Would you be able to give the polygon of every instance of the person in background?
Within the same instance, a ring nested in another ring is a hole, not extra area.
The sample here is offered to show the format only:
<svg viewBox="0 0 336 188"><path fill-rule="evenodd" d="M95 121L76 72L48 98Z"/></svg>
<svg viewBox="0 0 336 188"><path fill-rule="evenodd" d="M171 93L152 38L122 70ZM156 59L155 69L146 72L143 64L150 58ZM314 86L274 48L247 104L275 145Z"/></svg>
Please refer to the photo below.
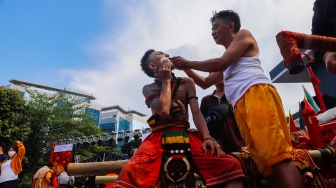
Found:
<svg viewBox="0 0 336 188"><path fill-rule="evenodd" d="M5 147L4 143L0 142L0 162L1 164L4 160L8 159L8 156L5 154L4 154L3 150Z"/></svg>
<svg viewBox="0 0 336 188"><path fill-rule="evenodd" d="M58 176L58 188L66 188L73 187L75 182L73 181L75 181L73 176L69 176L66 171L62 167L62 171Z"/></svg>
<svg viewBox="0 0 336 188"><path fill-rule="evenodd" d="M45 165L46 166L41 167L35 174L33 177L33 186L31 187L36 188L49 188L51 184L51 180L53 171L53 163L49 162Z"/></svg>
<svg viewBox="0 0 336 188"><path fill-rule="evenodd" d="M318 35L330 37L336 37L336 1L334 0L316 0L314 3L313 9L314 13L312 19L312 28L311 30L313 35ZM315 56L319 61L323 61L326 65L326 69L333 74L336 74L336 52L317 52L316 51Z"/></svg>
<svg viewBox="0 0 336 188"><path fill-rule="evenodd" d="M336 52L330 52L314 51L314 57L313 62L309 64L312 68L317 77L321 81L319 84L319 88L321 92L323 101L327 110L331 109L336 107L336 95L335 90L336 88L334 84L329 83L336 83ZM336 0L315 0L313 7L312 27L311 31L313 35L319 35L329 37L336 37ZM302 114L302 112L305 108L304 102L301 100L299 112L300 118L300 129L306 130L306 123ZM319 102L316 96L312 97L319 107L320 106ZM326 69L323 69L325 65Z"/></svg>
<svg viewBox="0 0 336 188"><path fill-rule="evenodd" d="M246 146L245 142L241 136L234 116L230 106L225 96L224 91L224 87L223 80L215 84L216 90L213 91L213 93L202 98L201 102L200 109L207 123L210 134L222 147L222 149L225 153L238 152L242 151L242 147Z"/></svg>
<svg viewBox="0 0 336 188"><path fill-rule="evenodd" d="M75 181L74 186L76 188L83 188L84 186L84 180L82 176L77 176L79 177L75 177Z"/></svg>
<svg viewBox="0 0 336 188"><path fill-rule="evenodd" d="M222 77L219 82L215 83L216 90L211 94L203 97L201 101L200 109L206 121L209 131L211 135L221 146L223 151L227 153L234 152L238 152L242 151L242 148L247 146L245 142L241 136L233 113L232 108L225 96L224 85ZM203 89L210 87L200 80L207 79L194 71L190 69L185 69L184 72L190 77L194 79L196 85L197 85Z"/></svg>
<svg viewBox="0 0 336 188"><path fill-rule="evenodd" d="M25 154L25 148L22 142L18 141L17 140L16 144L10 147L8 153L9 159L4 161L1 165L0 178L0 188L17 188L18 186L18 174L23 171L22 170L22 160Z"/></svg>
<svg viewBox="0 0 336 188"><path fill-rule="evenodd" d="M84 180L84 188L98 188L98 186L99 185L95 184L95 176L86 176Z"/></svg>

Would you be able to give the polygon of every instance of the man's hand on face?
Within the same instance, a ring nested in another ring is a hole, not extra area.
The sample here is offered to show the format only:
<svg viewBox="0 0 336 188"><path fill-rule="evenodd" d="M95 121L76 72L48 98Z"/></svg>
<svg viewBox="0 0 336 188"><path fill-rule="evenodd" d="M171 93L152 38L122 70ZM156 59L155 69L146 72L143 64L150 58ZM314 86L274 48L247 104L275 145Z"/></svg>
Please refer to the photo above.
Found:
<svg viewBox="0 0 336 188"><path fill-rule="evenodd" d="M323 57L323 59L326 65L327 70L333 74L336 74L336 52L326 52Z"/></svg>
<svg viewBox="0 0 336 188"><path fill-rule="evenodd" d="M184 58L179 56L174 56L176 57L172 57L171 59L173 63L175 68L179 70L189 69L188 68L189 61L185 59Z"/></svg>
<svg viewBox="0 0 336 188"><path fill-rule="evenodd" d="M170 81L172 78L172 72L171 74L173 64L172 63L168 58L166 58L162 60L158 70L158 80L162 82L166 81Z"/></svg>

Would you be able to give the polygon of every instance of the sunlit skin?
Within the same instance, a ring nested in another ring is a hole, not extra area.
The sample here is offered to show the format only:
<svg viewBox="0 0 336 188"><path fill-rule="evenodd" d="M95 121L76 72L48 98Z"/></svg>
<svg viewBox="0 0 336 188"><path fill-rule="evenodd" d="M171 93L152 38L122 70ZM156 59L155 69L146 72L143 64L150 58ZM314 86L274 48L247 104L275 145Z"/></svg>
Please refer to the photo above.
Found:
<svg viewBox="0 0 336 188"><path fill-rule="evenodd" d="M149 68L154 71L157 76L157 79L162 82L162 88L156 88L155 85L148 85L144 86L143 93L146 96L157 91L155 90L159 89L161 94L158 98L153 99L150 106L153 114L158 114L162 118L169 118L171 105L172 104L171 97L171 89L170 85L172 77L172 70L174 69L174 65L172 63L169 59L161 63L161 58L165 57L169 57L169 55L163 52L159 51L154 51L149 57L148 61L150 62L148 65ZM195 124L197 128L204 138L210 137L205 121L201 113L200 113L197 100L190 100L189 103L192 111ZM181 85L179 88L179 92L177 92L176 97L178 99L184 104L186 109L187 109L186 93L182 92L187 90L190 96L196 96L195 86L192 80L188 78L183 79L186 83ZM204 141L202 147L204 152L207 153L207 147L211 148L211 155L223 155L224 153L221 149L218 143L213 142L213 141L209 139ZM186 111L184 115L180 116L179 120L188 121L188 111Z"/></svg>
<svg viewBox="0 0 336 188"><path fill-rule="evenodd" d="M172 71L174 68L174 64L168 59L162 62L160 61L164 57L169 57L169 55L163 52L159 51L155 51L149 56L148 63L149 61L148 67L155 73L156 77L162 84L160 88L158 88L157 84L151 84L144 86L143 93L145 97L153 93L160 93L160 97L155 98L151 101L150 106L153 114L157 114L163 118L169 118L171 105L172 104L171 95L171 87ZM189 104L194 122L197 129L203 138L211 138L208 130L203 116L200 111L199 106L197 99L189 99ZM175 98L181 101L185 105L185 109L188 109L188 104L187 99L191 96L196 96L195 84L192 79L188 78L183 78L183 82L179 87L175 96ZM212 139L204 139L202 146L204 153L207 153L207 148L211 149L211 155L224 155L224 153L221 149L219 144ZM232 180L228 182L224 185L216 186L214 187L238 188L243 187L243 183L240 178L239 180ZM186 110L184 115L182 115L177 119L181 120L188 121L188 110ZM157 120L160 121L160 118Z"/></svg>
<svg viewBox="0 0 336 188"><path fill-rule="evenodd" d="M222 45L226 48L228 48L231 42L235 36L235 33L229 32L230 24L232 28L232 26L233 22L227 23L226 23L221 19L215 19L213 23L212 24L212 32L211 34L216 44L221 45Z"/></svg>

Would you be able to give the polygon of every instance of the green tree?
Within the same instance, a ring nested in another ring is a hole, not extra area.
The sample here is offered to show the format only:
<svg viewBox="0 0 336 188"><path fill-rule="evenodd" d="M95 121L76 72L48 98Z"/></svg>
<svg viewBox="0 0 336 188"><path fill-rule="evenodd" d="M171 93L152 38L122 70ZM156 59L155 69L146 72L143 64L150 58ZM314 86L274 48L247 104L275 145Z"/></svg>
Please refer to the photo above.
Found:
<svg viewBox="0 0 336 188"><path fill-rule="evenodd" d="M29 122L26 117L27 112L24 98L21 96L20 92L16 90L8 89L2 86L0 89L0 142L6 143L6 146L10 146L14 144L17 140L22 141L26 139L31 130Z"/></svg>
<svg viewBox="0 0 336 188"><path fill-rule="evenodd" d="M140 144L141 144L141 140L139 139L137 140L132 140L127 143L124 144L121 148L121 150L123 154L127 154L127 158L128 156L129 158L133 155L135 150L138 148L139 148Z"/></svg>
<svg viewBox="0 0 336 188"><path fill-rule="evenodd" d="M49 161L51 146L51 142L67 138L73 138L98 134L102 134L100 128L95 125L91 116L85 109L89 104L81 97L71 95L61 92L51 94L30 90L26 90L30 94L27 104L28 117L31 127L31 132L26 142L26 146L27 150L26 155L28 157L29 163L25 164L26 169L31 173L35 172L37 168ZM94 145L86 151L87 155L94 155L97 150L100 151L101 147L97 145Z"/></svg>

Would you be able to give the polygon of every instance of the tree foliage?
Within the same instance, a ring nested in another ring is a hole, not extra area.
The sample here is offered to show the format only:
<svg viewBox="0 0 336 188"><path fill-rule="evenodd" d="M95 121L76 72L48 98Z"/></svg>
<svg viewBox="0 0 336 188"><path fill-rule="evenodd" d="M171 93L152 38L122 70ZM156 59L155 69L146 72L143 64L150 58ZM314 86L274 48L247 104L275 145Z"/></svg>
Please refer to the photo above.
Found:
<svg viewBox="0 0 336 188"><path fill-rule="evenodd" d="M134 153L134 152L138 147L139 149L140 143L141 145L141 140L132 140L129 142L124 144L121 148L121 150L123 154L127 154L128 157L131 157Z"/></svg>
<svg viewBox="0 0 336 188"><path fill-rule="evenodd" d="M6 146L10 146L14 144L17 140L22 141L26 139L31 130L29 122L27 119L27 112L24 99L21 95L19 91L6 88L2 86L0 89L0 142L4 142Z"/></svg>
<svg viewBox="0 0 336 188"><path fill-rule="evenodd" d="M38 91L27 90L30 96L27 103L28 115L31 128L31 132L26 142L27 151L26 155L30 161L27 165L27 169L33 169L33 166L39 166L46 163L49 159L51 144L51 142L67 138L75 138L89 135L102 134L102 131L94 124L91 116L85 109L89 105L83 98L76 96L65 94L67 93L60 92L52 94L42 93ZM96 146L93 150L91 147L88 153L95 152L100 147Z"/></svg>
<svg viewBox="0 0 336 188"><path fill-rule="evenodd" d="M96 154L104 152L119 153L117 145L114 140L114 142L107 142L105 141L100 144L96 143L91 144L85 143L86 144L77 145L76 150L76 155L80 155L81 157L81 161L85 161L95 156Z"/></svg>
<svg viewBox="0 0 336 188"><path fill-rule="evenodd" d="M30 177L35 173L37 169L49 161L51 146L51 142L68 138L74 139L80 137L92 135L103 134L100 128L94 124L93 118L86 109L89 105L84 98L68 94L63 92L53 93L44 93L40 91L26 89L29 96L25 99L19 91L0 87L0 141L9 146L18 140L23 141L26 149L26 155L23 164L23 178L21 186L28 186ZM115 142L109 142L77 145L75 151L75 155L81 155L83 160L87 159L101 152L117 152L117 146Z"/></svg>

